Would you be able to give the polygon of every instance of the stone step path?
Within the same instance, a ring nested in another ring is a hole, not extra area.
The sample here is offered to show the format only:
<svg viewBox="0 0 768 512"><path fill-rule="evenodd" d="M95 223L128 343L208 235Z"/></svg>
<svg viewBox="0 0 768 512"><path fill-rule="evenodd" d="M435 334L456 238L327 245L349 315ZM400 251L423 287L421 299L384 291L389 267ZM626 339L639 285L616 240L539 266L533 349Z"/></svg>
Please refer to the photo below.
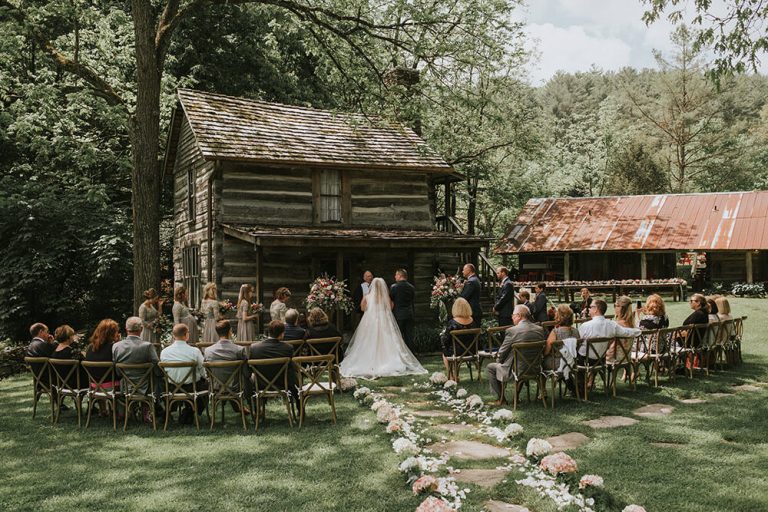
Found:
<svg viewBox="0 0 768 512"><path fill-rule="evenodd" d="M554 452L565 451L577 448L589 442L590 438L582 433L572 432L556 436L549 437L545 439L552 445L552 451Z"/></svg>
<svg viewBox="0 0 768 512"><path fill-rule="evenodd" d="M451 458L470 460L486 460L509 457L511 454L510 450L506 448L501 448L477 441L463 440L450 441L434 443L426 447L435 453L440 454L446 454Z"/></svg>
<svg viewBox="0 0 768 512"><path fill-rule="evenodd" d="M507 477L509 470L499 469L460 469L450 474L458 482L474 484L486 488L490 488L495 486L503 481Z"/></svg>
<svg viewBox="0 0 768 512"><path fill-rule="evenodd" d="M662 404L649 404L634 410L633 413L634 415L644 417L662 417L670 415L673 412L674 408L673 406Z"/></svg>
<svg viewBox="0 0 768 512"><path fill-rule="evenodd" d="M435 428L449 432L453 433L470 432L477 431L477 426L465 424L450 423L446 423L435 426Z"/></svg>
<svg viewBox="0 0 768 512"><path fill-rule="evenodd" d="M489 500L484 503L484 510L491 512L529 512L529 509L521 506L495 500Z"/></svg>
<svg viewBox="0 0 768 512"><path fill-rule="evenodd" d="M595 429L615 428L619 427L630 426L639 423L637 419L620 416L603 416L595 419L582 422L582 423Z"/></svg>

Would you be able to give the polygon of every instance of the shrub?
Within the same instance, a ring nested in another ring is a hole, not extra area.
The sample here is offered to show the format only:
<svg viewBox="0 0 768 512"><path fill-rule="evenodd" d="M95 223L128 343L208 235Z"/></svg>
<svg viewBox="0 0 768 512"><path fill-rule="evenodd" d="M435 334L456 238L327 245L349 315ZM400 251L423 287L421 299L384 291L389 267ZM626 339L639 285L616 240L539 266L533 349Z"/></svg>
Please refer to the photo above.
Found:
<svg viewBox="0 0 768 512"><path fill-rule="evenodd" d="M747 283L734 283L732 287L732 293L737 296L744 297L762 297L766 295L766 291L765 287L763 283L755 283L751 284Z"/></svg>
<svg viewBox="0 0 768 512"><path fill-rule="evenodd" d="M436 352L441 350L440 339L440 335L441 329L430 325L425 325L416 325L415 330L412 349L414 353L422 353Z"/></svg>

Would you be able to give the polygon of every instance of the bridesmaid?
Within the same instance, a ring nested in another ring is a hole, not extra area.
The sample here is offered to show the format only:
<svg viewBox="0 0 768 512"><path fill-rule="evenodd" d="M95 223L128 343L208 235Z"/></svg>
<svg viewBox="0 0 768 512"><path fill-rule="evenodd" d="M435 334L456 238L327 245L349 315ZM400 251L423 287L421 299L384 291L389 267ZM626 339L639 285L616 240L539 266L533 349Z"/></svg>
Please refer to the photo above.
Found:
<svg viewBox="0 0 768 512"><path fill-rule="evenodd" d="M285 315L288 309L286 303L291 296L291 293L289 289L285 287L281 287L276 290L275 295L275 299L270 306L271 321L278 320L284 323L285 321Z"/></svg>
<svg viewBox="0 0 768 512"><path fill-rule="evenodd" d="M198 329L197 320L190 312L188 305L188 296L186 288L183 286L179 286L174 293L174 302L172 310L174 325L181 323L187 325L189 332L188 344L196 344L198 340Z"/></svg>
<svg viewBox="0 0 768 512"><path fill-rule="evenodd" d="M252 298L253 290L252 286L248 284L243 284L240 289L237 305L237 316L238 320L237 335L237 341L255 341L255 321L259 315L250 315L250 310Z"/></svg>
<svg viewBox="0 0 768 512"><path fill-rule="evenodd" d="M143 328L141 334L141 339L155 344L160 342L160 335L155 332L154 328L159 317L162 312L163 301L159 296L154 288L150 288L143 293L146 300L141 304L138 311L138 315L141 319L143 323Z"/></svg>
<svg viewBox="0 0 768 512"><path fill-rule="evenodd" d="M208 283L204 288L203 293L204 295L201 304L201 311L205 318L202 341L206 343L215 343L219 340L215 329L216 323L220 316L219 308L220 304L217 297L217 287L215 283Z"/></svg>

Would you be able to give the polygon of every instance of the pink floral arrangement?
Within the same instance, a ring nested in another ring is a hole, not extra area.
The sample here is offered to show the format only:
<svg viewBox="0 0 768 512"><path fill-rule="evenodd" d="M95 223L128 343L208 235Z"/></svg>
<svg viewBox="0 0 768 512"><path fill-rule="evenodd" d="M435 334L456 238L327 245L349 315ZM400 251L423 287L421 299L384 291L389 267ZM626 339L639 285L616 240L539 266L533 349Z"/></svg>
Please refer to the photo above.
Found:
<svg viewBox="0 0 768 512"><path fill-rule="evenodd" d="M261 313L263 310L263 305L260 303L252 303L250 306L249 311L250 315L255 315Z"/></svg>
<svg viewBox="0 0 768 512"><path fill-rule="evenodd" d="M417 507L416 512L454 512L454 509L449 506L447 502L441 499L431 496L426 499Z"/></svg>
<svg viewBox="0 0 768 512"><path fill-rule="evenodd" d="M413 484L412 489L414 494L417 495L423 493L430 493L436 491L438 487L438 480L434 477L430 475L423 475L416 480Z"/></svg>
<svg viewBox="0 0 768 512"><path fill-rule="evenodd" d="M588 487L603 487L604 483L604 479L597 475L593 475L589 474L581 477L579 484L579 489L584 489Z"/></svg>
<svg viewBox="0 0 768 512"><path fill-rule="evenodd" d="M236 308L230 300L225 300L220 302L219 303L219 311L221 315L224 315L230 311L234 310Z"/></svg>
<svg viewBox="0 0 768 512"><path fill-rule="evenodd" d="M324 275L315 279L311 285L309 293L305 301L307 309L317 307L329 312L339 308L347 313L351 313L354 309L354 304L347 288L345 280L337 280L333 277Z"/></svg>
<svg viewBox="0 0 768 512"><path fill-rule="evenodd" d="M574 473L578 470L576 462L570 456L563 452L559 452L554 454L548 455L543 458L540 463L540 468L554 475L561 474Z"/></svg>
<svg viewBox="0 0 768 512"><path fill-rule="evenodd" d="M433 308L438 308L442 302L442 304L453 301L454 299L458 297L463 287L463 282L453 275L446 275L442 274L439 276L434 278L433 286L431 294L430 305Z"/></svg>

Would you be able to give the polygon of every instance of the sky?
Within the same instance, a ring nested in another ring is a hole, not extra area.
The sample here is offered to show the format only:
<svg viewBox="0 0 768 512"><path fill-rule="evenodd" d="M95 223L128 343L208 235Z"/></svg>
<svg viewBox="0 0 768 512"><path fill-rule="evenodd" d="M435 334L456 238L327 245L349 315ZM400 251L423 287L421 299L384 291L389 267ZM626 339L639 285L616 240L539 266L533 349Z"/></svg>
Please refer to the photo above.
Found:
<svg viewBox="0 0 768 512"><path fill-rule="evenodd" d="M647 27L641 19L646 7L640 0L528 0L528 7L520 14L527 22L526 31L529 35L529 49L536 50L529 66L530 77L533 85L540 85L560 70L568 72L587 71L594 65L603 70L615 70L629 66L636 68L657 68L652 51L656 49L668 54L672 46L668 38L674 26L664 18Z"/></svg>

